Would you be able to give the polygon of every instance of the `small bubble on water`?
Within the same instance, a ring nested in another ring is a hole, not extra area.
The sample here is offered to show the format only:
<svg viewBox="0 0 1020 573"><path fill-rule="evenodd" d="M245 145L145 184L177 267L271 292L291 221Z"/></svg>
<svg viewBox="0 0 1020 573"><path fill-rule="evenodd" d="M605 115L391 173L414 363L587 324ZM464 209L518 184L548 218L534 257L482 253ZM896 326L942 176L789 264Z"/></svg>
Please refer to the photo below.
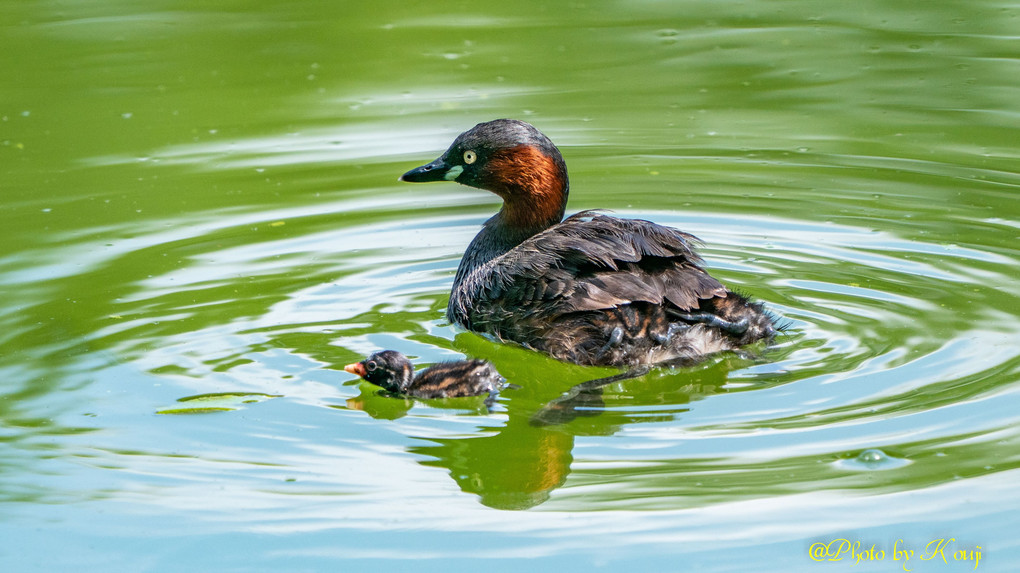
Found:
<svg viewBox="0 0 1020 573"><path fill-rule="evenodd" d="M911 463L911 461L891 456L881 450L876 448L863 450L855 457L851 459L844 459L836 462L838 466L844 469L858 471L885 470L899 468Z"/></svg>
<svg viewBox="0 0 1020 573"><path fill-rule="evenodd" d="M857 460L863 463L877 463L887 459L887 455L879 449L870 449L862 452L857 456Z"/></svg>

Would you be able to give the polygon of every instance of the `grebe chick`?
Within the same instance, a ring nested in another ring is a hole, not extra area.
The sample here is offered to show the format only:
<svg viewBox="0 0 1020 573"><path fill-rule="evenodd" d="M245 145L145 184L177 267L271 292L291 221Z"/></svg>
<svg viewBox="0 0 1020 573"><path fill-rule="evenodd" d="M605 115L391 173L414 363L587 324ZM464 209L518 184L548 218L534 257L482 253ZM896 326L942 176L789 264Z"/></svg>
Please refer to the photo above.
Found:
<svg viewBox="0 0 1020 573"><path fill-rule="evenodd" d="M773 319L759 304L731 291L703 270L695 246L699 241L689 234L644 220L623 219L587 211L563 219L569 188L566 165L557 147L533 125L517 120L501 119L479 124L460 135L440 158L405 173L400 179L407 182L452 181L492 192L503 199L503 206L470 243L456 273L447 310L448 319L469 329L536 349L564 361L581 364L626 366L695 362L710 354L773 338L776 330Z"/></svg>
<svg viewBox="0 0 1020 573"><path fill-rule="evenodd" d="M506 386L506 381L490 362L477 359L439 363L415 374L414 369L407 357L397 351L385 350L373 354L362 361L346 365L344 371L360 376L365 380L395 394L427 399L487 396L486 403L491 405L500 391Z"/></svg>

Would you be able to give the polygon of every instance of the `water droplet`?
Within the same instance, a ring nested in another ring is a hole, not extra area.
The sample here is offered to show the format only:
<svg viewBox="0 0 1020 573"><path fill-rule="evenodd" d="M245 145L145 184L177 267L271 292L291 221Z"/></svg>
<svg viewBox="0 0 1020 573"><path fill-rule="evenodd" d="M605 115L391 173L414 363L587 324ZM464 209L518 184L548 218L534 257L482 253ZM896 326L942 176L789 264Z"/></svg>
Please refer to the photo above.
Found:
<svg viewBox="0 0 1020 573"><path fill-rule="evenodd" d="M870 449L862 452L857 456L857 460L863 463L876 463L887 459L887 455L879 449Z"/></svg>
<svg viewBox="0 0 1020 573"><path fill-rule="evenodd" d="M899 468L911 464L909 460L894 457L887 454L883 451L879 449L866 449L858 454L854 459L845 459L837 461L835 464L843 469L857 471L863 471L886 470Z"/></svg>

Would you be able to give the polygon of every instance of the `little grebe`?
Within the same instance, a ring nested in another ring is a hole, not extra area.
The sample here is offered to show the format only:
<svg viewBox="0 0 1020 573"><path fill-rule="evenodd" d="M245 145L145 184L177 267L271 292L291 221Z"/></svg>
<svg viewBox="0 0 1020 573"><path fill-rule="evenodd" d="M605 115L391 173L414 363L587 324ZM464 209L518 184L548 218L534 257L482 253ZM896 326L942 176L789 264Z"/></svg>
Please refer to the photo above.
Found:
<svg viewBox="0 0 1020 573"><path fill-rule="evenodd" d="M494 401L500 390L506 387L505 380L490 362L476 359L437 364L415 375L410 361L401 353L391 350L385 350L373 354L363 361L346 365L344 370L360 377L392 393L427 399L466 397L486 395L488 404Z"/></svg>
<svg viewBox="0 0 1020 573"><path fill-rule="evenodd" d="M569 187L565 163L557 147L532 125L518 120L501 119L479 124L459 136L442 156L399 177L407 182L452 181L493 192L503 199L503 205L472 241L459 265L447 310L448 319L467 328L543 351L558 359L579 364L630 366L668 362L689 363L711 354L772 337L777 332L771 316L759 304L729 290L701 268L694 235L642 220L617 218L586 210L563 220Z"/></svg>

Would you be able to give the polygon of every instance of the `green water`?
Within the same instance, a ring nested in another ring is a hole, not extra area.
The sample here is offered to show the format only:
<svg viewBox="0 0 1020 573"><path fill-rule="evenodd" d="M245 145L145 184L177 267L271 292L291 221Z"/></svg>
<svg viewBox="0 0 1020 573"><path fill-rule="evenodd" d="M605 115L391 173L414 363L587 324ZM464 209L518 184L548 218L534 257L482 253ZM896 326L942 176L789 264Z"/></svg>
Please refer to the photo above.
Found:
<svg viewBox="0 0 1020 573"><path fill-rule="evenodd" d="M1020 506L1020 294L1017 249L1020 221L1020 8L1010 2L517 2L489 6L463 2L6 2L0 3L0 462L0 560L5 571L510 570L765 571L1013 571L1020 565L1015 519ZM458 257L499 200L456 184L407 185L396 176L437 156L459 132L497 116L529 120L559 144L571 171L571 211L600 207L698 234L714 276L765 303L791 326L775 345L753 357L724 355L692 369L659 371L608 387L599 400L543 426L531 423L573 385L614 371L565 365L448 325L443 314ZM343 365L383 347L401 350L422 364L469 355L489 359L515 384L489 413L472 401L415 403L386 397L341 370ZM885 553L819 563L811 546L844 538ZM923 561L925 547L940 538L947 558ZM895 550L916 551L908 565Z"/></svg>

